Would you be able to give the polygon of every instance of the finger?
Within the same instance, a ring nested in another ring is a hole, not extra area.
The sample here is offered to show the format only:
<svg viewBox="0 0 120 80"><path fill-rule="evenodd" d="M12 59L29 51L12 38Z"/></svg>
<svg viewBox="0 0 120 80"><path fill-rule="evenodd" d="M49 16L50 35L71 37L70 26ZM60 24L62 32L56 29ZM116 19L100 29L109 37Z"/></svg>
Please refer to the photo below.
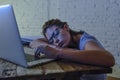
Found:
<svg viewBox="0 0 120 80"><path fill-rule="evenodd" d="M35 58L35 59L39 59L40 57L40 52L38 48L37 48L35 52L35 56L34 54Z"/></svg>

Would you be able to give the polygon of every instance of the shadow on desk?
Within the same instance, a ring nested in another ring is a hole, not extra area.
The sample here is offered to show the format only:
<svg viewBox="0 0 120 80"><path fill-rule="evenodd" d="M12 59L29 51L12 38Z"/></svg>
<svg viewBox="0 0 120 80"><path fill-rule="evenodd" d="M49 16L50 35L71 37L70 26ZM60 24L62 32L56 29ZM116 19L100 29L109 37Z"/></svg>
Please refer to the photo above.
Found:
<svg viewBox="0 0 120 80"><path fill-rule="evenodd" d="M40 75L36 76L38 75L34 76L30 76L24 77L26 76L22 77L16 77L12 78L0 79L1 80L80 80L80 75L77 74L79 73L72 74L74 73L70 74L65 74L64 76L60 74L58 75L59 74L55 74L44 76L38 76ZM71 77L70 78L70 76L71 76Z"/></svg>
<svg viewBox="0 0 120 80"><path fill-rule="evenodd" d="M10 67L9 65L9 69L13 69L14 73L13 72L9 72L9 71L5 73L3 74L5 75L0 75L0 79L1 78L0 80L76 80L80 80L80 76L83 74L99 74L108 73L112 73L112 68L108 68L97 66L88 65L84 64L77 63L65 60L57 60L59 61L55 61L45 64L36 66L36 67L29 68L25 68L12 64L8 64L11 65ZM7 63L4 68L6 68L8 65Z"/></svg>

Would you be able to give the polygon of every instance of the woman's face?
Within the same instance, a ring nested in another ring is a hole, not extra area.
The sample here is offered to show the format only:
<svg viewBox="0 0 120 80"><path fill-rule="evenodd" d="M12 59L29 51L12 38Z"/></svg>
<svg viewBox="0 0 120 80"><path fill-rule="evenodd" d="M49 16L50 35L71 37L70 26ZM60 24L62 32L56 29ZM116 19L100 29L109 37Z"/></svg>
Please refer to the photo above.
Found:
<svg viewBox="0 0 120 80"><path fill-rule="evenodd" d="M47 29L45 34L50 44L52 44L59 47L67 47L69 45L71 37L69 31L69 27L66 25L65 24L63 28L58 28L57 26L53 26Z"/></svg>

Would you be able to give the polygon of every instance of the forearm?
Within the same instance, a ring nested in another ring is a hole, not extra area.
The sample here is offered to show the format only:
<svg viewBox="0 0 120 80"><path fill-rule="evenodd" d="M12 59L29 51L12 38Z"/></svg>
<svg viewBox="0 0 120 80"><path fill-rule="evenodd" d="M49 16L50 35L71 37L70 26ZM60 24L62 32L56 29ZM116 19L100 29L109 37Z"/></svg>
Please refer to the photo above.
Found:
<svg viewBox="0 0 120 80"><path fill-rule="evenodd" d="M109 52L102 50L84 50L82 51L69 48L65 48L53 47L46 45L48 46L40 47L38 48L42 50L40 51L43 52L47 57L52 58L60 58L67 59L73 61L79 62L81 63L90 64L104 66L109 67L113 66L115 62L114 58Z"/></svg>
<svg viewBox="0 0 120 80"><path fill-rule="evenodd" d="M64 49L60 51L59 56L61 58L69 59L70 60L79 62L87 64L99 65L104 66L113 66L115 62L114 58L113 57L110 53L106 51L94 50L86 50L82 51L70 49Z"/></svg>
<svg viewBox="0 0 120 80"><path fill-rule="evenodd" d="M40 46L41 45L48 45L48 43L46 39L42 38L35 40L31 42L29 46L32 48L36 48Z"/></svg>
<svg viewBox="0 0 120 80"><path fill-rule="evenodd" d="M98 65L103 66L110 67L114 65L115 63L114 57L108 52L103 50L104 51L100 50L83 50L83 51L71 49L69 48L52 48L48 46L47 45L46 50L48 53L49 54L53 54L54 56L55 57L51 56L51 57L55 58L59 58L68 59L69 60L78 62L88 64Z"/></svg>

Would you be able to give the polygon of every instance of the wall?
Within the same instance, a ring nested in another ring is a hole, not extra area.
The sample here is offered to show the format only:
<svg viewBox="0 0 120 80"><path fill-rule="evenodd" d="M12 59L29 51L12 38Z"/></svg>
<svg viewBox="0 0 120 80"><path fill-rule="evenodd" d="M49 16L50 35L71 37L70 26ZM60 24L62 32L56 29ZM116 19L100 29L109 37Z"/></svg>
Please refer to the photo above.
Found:
<svg viewBox="0 0 120 80"><path fill-rule="evenodd" d="M0 0L0 5L7 4L12 4L14 8L15 13L19 28L21 36L36 36L41 35L41 27L46 20L54 18L58 18L64 21L67 21L70 27L75 30L80 30L80 29L84 30L93 35L97 37L101 42L105 48L111 52L114 56L116 60L116 64L113 68L113 72L111 76L111 73L110 76L119 77L120 73L120 38L119 34L120 30L120 0Z"/></svg>

